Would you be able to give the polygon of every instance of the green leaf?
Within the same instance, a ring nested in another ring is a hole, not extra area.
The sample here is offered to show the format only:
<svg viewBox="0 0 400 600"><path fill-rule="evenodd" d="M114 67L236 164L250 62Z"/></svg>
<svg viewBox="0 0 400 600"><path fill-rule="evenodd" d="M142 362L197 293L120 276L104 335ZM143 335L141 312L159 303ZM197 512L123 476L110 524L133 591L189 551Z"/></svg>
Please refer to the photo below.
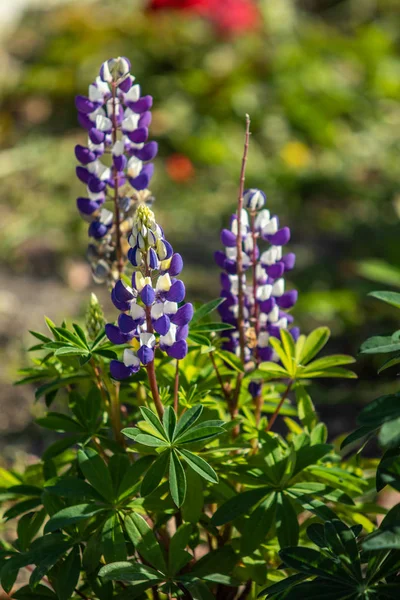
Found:
<svg viewBox="0 0 400 600"><path fill-rule="evenodd" d="M390 353L400 350L400 343L397 332L391 336L378 336L372 337L368 339L361 345L360 349L360 353L365 354Z"/></svg>
<svg viewBox="0 0 400 600"><path fill-rule="evenodd" d="M166 447L168 446L168 442L163 440L161 440L157 437L153 436L149 434L145 434L139 433L139 434L135 436L135 441L136 443L151 447ZM125 431L124 429L124 433L126 434Z"/></svg>
<svg viewBox="0 0 400 600"><path fill-rule="evenodd" d="M28 585L21 588L20 587L17 591L13 592L12 598L16 600L42 600L47 599L54 600L58 600L58 596L48 587L43 585L38 585L33 591Z"/></svg>
<svg viewBox="0 0 400 600"><path fill-rule="evenodd" d="M30 511L35 508L41 504L41 500L38 498L31 498L15 504L9 508L3 515L4 520L10 520Z"/></svg>
<svg viewBox="0 0 400 600"><path fill-rule="evenodd" d="M166 440L165 432L162 424L157 415L150 410L146 407L140 407L141 414L147 423L151 425L154 429L162 438Z"/></svg>
<svg viewBox="0 0 400 600"><path fill-rule="evenodd" d="M266 595L271 596L271 597L281 593L292 587L295 584L304 580L306 576L300 573L286 577L280 581L265 588L259 593L258 597L262 597Z"/></svg>
<svg viewBox="0 0 400 600"><path fill-rule="evenodd" d="M221 506L218 509L211 519L211 523L215 526L224 525L240 516L249 512L254 505L272 491L269 487L263 487L244 492L236 495L231 498Z"/></svg>
<svg viewBox="0 0 400 600"><path fill-rule="evenodd" d="M141 485L140 492L142 496L147 496L156 489L164 476L168 465L170 453L169 451L164 451L151 466L148 470L143 480Z"/></svg>
<svg viewBox="0 0 400 600"><path fill-rule="evenodd" d="M79 548L75 547L71 551L67 558L62 563L60 567L57 571L57 575L54 579L55 583L55 589L59 600L69 600L73 594L74 590L78 583L80 575L81 566L81 562Z"/></svg>
<svg viewBox="0 0 400 600"><path fill-rule="evenodd" d="M198 309L196 310L194 314L191 322L191 326L203 319L206 316L212 312L221 304L225 301L225 298L218 298L207 303L203 305Z"/></svg>
<svg viewBox="0 0 400 600"><path fill-rule="evenodd" d="M259 365L259 370L266 373L270 378L285 378L289 376L288 371L282 366L275 363L266 361Z"/></svg>
<svg viewBox="0 0 400 600"><path fill-rule="evenodd" d="M280 547L283 548L290 546L295 546L298 544L299 534L299 526L297 514L289 498L283 493L279 493L277 497L276 524L276 531Z"/></svg>
<svg viewBox="0 0 400 600"><path fill-rule="evenodd" d="M132 513L125 518L124 524L129 537L139 554L149 563L154 567L163 573L166 573L167 569L163 552L152 530L143 517L135 513Z"/></svg>
<svg viewBox="0 0 400 600"><path fill-rule="evenodd" d="M211 322L213 323L202 324L192 327L191 328L191 332L199 333L212 332L221 332L230 330L236 328L233 326L225 323L217 322Z"/></svg>
<svg viewBox="0 0 400 600"><path fill-rule="evenodd" d="M224 429L221 427L222 421L208 421L201 424L191 428L185 432L176 437L174 441L177 444L190 444L212 439L224 433Z"/></svg>
<svg viewBox="0 0 400 600"><path fill-rule="evenodd" d="M400 308L400 293L393 292L389 291L374 291L367 294L370 296L380 300L389 304L397 308Z"/></svg>
<svg viewBox="0 0 400 600"><path fill-rule="evenodd" d="M203 411L203 406L199 404L199 405L194 406L186 411L181 417L178 422L177 426L175 430L174 440L184 433L195 424L200 417Z"/></svg>
<svg viewBox="0 0 400 600"><path fill-rule="evenodd" d="M171 539L168 556L169 556L168 569L169 575L174 575L180 571L193 557L190 553L188 553L185 549L189 542L190 535L193 529L191 523L183 523L177 530Z"/></svg>
<svg viewBox="0 0 400 600"><path fill-rule="evenodd" d="M58 440L54 443L49 446L44 452L42 456L42 460L46 461L50 460L58 456L66 450L77 443L82 440L82 434L80 435L74 435Z"/></svg>
<svg viewBox="0 0 400 600"><path fill-rule="evenodd" d="M386 422L400 417L400 393L386 395L378 398L363 408L357 419L360 425L377 428L381 425Z"/></svg>
<svg viewBox="0 0 400 600"><path fill-rule="evenodd" d="M312 542L316 545L321 548L327 548L328 546L325 536L325 530L323 525L319 523L314 523L307 527L307 535Z"/></svg>
<svg viewBox="0 0 400 600"><path fill-rule="evenodd" d="M350 433L342 442L340 448L342 449L351 444L355 442L368 436L377 429L373 426L363 426Z"/></svg>
<svg viewBox="0 0 400 600"><path fill-rule="evenodd" d="M264 542L267 535L271 529L275 522L276 504L276 493L271 493L252 513L245 523L241 541L241 550L245 555L249 555L261 545Z"/></svg>
<svg viewBox="0 0 400 600"><path fill-rule="evenodd" d="M137 563L133 563L125 561L121 562L117 562L106 565L100 569L99 576L106 580L115 580L130 583L149 582L151 587L161 580L159 574L150 567Z"/></svg>
<svg viewBox="0 0 400 600"><path fill-rule="evenodd" d="M127 552L122 527L118 515L114 513L106 520L102 530L102 537L101 537L103 549L104 557L107 563L126 560L127 556Z"/></svg>
<svg viewBox="0 0 400 600"><path fill-rule="evenodd" d="M27 550L33 538L35 537L42 525L46 516L46 513L44 509L36 512L27 513L19 519L17 527L18 541L18 548L23 552Z"/></svg>
<svg viewBox="0 0 400 600"><path fill-rule="evenodd" d="M244 372L244 368L241 362L239 357L236 356L230 352L223 350L217 349L215 351L215 355L222 359L228 366L232 367L235 371L240 372Z"/></svg>
<svg viewBox="0 0 400 600"><path fill-rule="evenodd" d="M380 444L386 447L397 447L400 443L400 416L392 421L384 423L379 433L379 440Z"/></svg>
<svg viewBox="0 0 400 600"><path fill-rule="evenodd" d="M94 516L103 510L103 509L91 503L89 504L80 504L65 508L53 515L46 524L44 530L45 533L49 533L59 529L63 529L84 520L86 520Z"/></svg>
<svg viewBox="0 0 400 600"><path fill-rule="evenodd" d="M364 540L363 545L363 549L368 552L372 551L393 550L400 550L400 525L396 525L398 526L393 526L387 529L380 529L369 536Z"/></svg>
<svg viewBox="0 0 400 600"><path fill-rule="evenodd" d="M298 412L298 416L304 428L306 428L310 433L317 423L316 411L310 396L304 387L298 384L295 391L296 395L297 406Z"/></svg>
<svg viewBox="0 0 400 600"><path fill-rule="evenodd" d="M81 499L86 498L98 500L103 497L91 486L84 480L72 477L60 478L56 483L45 487L46 491L59 496L70 498L78 497Z"/></svg>
<svg viewBox="0 0 400 600"><path fill-rule="evenodd" d="M199 521L202 513L204 502L204 497L202 479L196 472L189 468L186 473L187 485L187 491L184 503L181 508L183 520L195 524Z"/></svg>
<svg viewBox="0 0 400 600"><path fill-rule="evenodd" d="M120 501L132 495L139 487L141 475L147 470L154 460L154 456L144 456L139 459L128 467L117 491L117 500Z"/></svg>
<svg viewBox="0 0 400 600"><path fill-rule="evenodd" d="M179 452L184 458L190 467L200 475L204 479L212 483L218 483L218 477L213 468L202 458L185 449L181 448Z"/></svg>
<svg viewBox="0 0 400 600"><path fill-rule="evenodd" d="M88 350L86 349L68 346L64 346L56 350L54 353L55 356L84 356L88 355Z"/></svg>
<svg viewBox="0 0 400 600"><path fill-rule="evenodd" d="M345 355L331 355L321 358L317 359L308 364L303 370L303 373L307 373L313 371L321 371L335 367L354 363L355 359L353 357Z"/></svg>
<svg viewBox="0 0 400 600"><path fill-rule="evenodd" d="M296 452L296 461L294 470L292 475L293 477L306 468L310 465L315 464L333 449L333 446L329 444L316 444L311 446L304 446Z"/></svg>
<svg viewBox="0 0 400 600"><path fill-rule="evenodd" d="M298 547L291 547L283 549L278 554L286 565L304 574L321 576L330 579L347 582L347 577L345 578L337 573L337 568L335 563L330 559L324 559L319 552L310 548Z"/></svg>
<svg viewBox="0 0 400 600"><path fill-rule="evenodd" d="M60 413L50 412L44 417L36 419L36 423L41 426L49 429L61 432L80 433L85 431L83 427L75 420L68 416Z"/></svg>
<svg viewBox="0 0 400 600"><path fill-rule="evenodd" d="M326 344L329 339L330 335L330 330L326 327L319 327L310 333L307 337L304 344L300 357L299 361L301 365L305 365L320 352L320 351Z"/></svg>
<svg viewBox="0 0 400 600"><path fill-rule="evenodd" d="M110 502L113 502L115 496L113 487L113 483L108 469L104 461L94 449L86 448L78 451L78 458L79 466L83 474L89 482L97 491L103 497Z"/></svg>
<svg viewBox="0 0 400 600"><path fill-rule="evenodd" d="M163 416L163 422L164 430L168 440L171 441L173 440L175 431L176 423L176 415L174 410L171 406L167 406L165 410Z"/></svg>
<svg viewBox="0 0 400 600"><path fill-rule="evenodd" d="M170 454L169 473L169 485L172 498L175 504L179 507L181 507L184 501L186 494L186 478L184 470L176 452L172 451Z"/></svg>

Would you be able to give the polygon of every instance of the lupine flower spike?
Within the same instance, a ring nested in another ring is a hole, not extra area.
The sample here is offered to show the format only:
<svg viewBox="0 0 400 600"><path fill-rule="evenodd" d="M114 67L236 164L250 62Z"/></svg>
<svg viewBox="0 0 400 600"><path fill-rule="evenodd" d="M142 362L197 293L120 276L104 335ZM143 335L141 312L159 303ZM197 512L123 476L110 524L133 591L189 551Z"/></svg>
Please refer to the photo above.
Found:
<svg viewBox="0 0 400 600"><path fill-rule="evenodd" d="M99 282L117 280L122 272L128 248L123 235L132 227L132 217L138 202L151 202L151 195L147 188L152 177L154 166L151 162L157 154L157 142L147 142L148 130L151 120L152 96L141 96L140 87L130 73L130 62L125 58L118 57L104 62L98 77L89 87L88 96L77 96L75 101L80 125L88 131L87 146L77 145L74 152L80 164L76 170L77 176L86 186L86 194L77 199L77 207L83 218L89 222L88 234L93 240L89 246L88 256L91 263L95 280Z"/></svg>
<svg viewBox="0 0 400 600"><path fill-rule="evenodd" d="M189 303L183 303L185 296L185 287L182 281L177 278L183 267L182 257L173 251L160 226L156 223L154 213L146 205L140 205L135 213L133 229L129 239L130 249L127 256L135 269L132 278L132 287L128 287L119 279L111 293L113 303L121 312L117 325L106 324L106 334L114 344L131 344L132 348L124 349L123 361L112 361L110 367L112 376L116 379L124 379L138 371L141 365L146 366L154 360L154 352L157 346L169 356L178 360L182 359L186 356L188 349L187 343L188 325L193 315L193 306Z"/></svg>
<svg viewBox="0 0 400 600"><path fill-rule="evenodd" d="M287 311L297 302L297 290L285 291L284 273L292 269L295 263L295 255L291 253L283 254L283 248L290 240L290 231L288 227L280 228L278 218L265 209L266 196L261 190L249 189L244 193L241 220L241 232L238 231L237 214L232 215L229 229L224 229L221 234L221 240L226 249L215 252L215 259L218 265L224 271L221 275L222 296L226 300L220 305L219 310L222 321L235 327L225 333L224 349L239 355L238 306L237 235L241 237L242 243L243 276L242 283L244 294L244 321L246 338L245 355L246 368L250 370L263 361L277 361L278 359L269 343L271 337L280 338L280 329L288 329L295 340L299 337L299 328L290 326L294 319ZM259 393L258 385L252 381L250 392L253 396ZM262 244L268 245L265 249L260 248Z"/></svg>

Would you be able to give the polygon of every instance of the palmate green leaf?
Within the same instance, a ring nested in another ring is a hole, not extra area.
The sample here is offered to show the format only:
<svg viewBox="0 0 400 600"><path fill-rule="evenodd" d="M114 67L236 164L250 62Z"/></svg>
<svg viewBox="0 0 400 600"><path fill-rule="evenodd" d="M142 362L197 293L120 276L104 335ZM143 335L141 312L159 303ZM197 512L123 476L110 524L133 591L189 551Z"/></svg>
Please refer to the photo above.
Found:
<svg viewBox="0 0 400 600"><path fill-rule="evenodd" d="M117 490L117 501L119 502L131 496L139 489L140 483L140 478L143 474L149 468L155 458L150 455L140 458L128 467L121 481Z"/></svg>
<svg viewBox="0 0 400 600"><path fill-rule="evenodd" d="M193 529L192 525L189 523L183 523L177 530L171 539L168 555L169 558L168 563L168 573L171 577L176 574L192 560L193 556L184 549L188 546L190 536Z"/></svg>
<svg viewBox="0 0 400 600"><path fill-rule="evenodd" d="M140 555L151 565L163 573L166 573L167 568L163 552L155 536L153 531L149 526L143 517L135 513L132 513L125 518L124 524L129 537Z"/></svg>
<svg viewBox="0 0 400 600"><path fill-rule="evenodd" d="M292 377L296 369L293 357L294 355L294 351L288 355L285 348L284 348L282 343L275 337L270 337L270 343L272 347L275 351L279 357L285 370L286 370L290 377Z"/></svg>
<svg viewBox="0 0 400 600"><path fill-rule="evenodd" d="M164 450L151 466L148 470L143 480L140 488L140 492L142 496L147 496L157 488L165 474L169 462L170 452Z"/></svg>
<svg viewBox="0 0 400 600"><path fill-rule="evenodd" d="M191 323L191 327L197 323L209 314L213 312L221 304L225 301L225 298L219 298L202 305L200 308L195 311Z"/></svg>
<svg viewBox="0 0 400 600"><path fill-rule="evenodd" d="M64 346L62 347L57 349L54 353L55 356L87 356L89 353L87 349L70 346Z"/></svg>
<svg viewBox="0 0 400 600"><path fill-rule="evenodd" d="M198 333L217 332L221 332L231 330L236 328L231 325L225 323L217 322L212 322L214 323L209 323L196 325L191 328L191 332Z"/></svg>
<svg viewBox="0 0 400 600"><path fill-rule="evenodd" d="M54 600L58 600L59 597L48 587L43 585L37 585L33 590L29 585L21 587L17 591L13 592L12 598L16 600L47 600L45 599Z"/></svg>
<svg viewBox="0 0 400 600"><path fill-rule="evenodd" d="M378 398L363 408L357 419L359 425L377 428L384 423L398 418L400 415L400 393L396 393L383 396Z"/></svg>
<svg viewBox="0 0 400 600"><path fill-rule="evenodd" d="M146 407L140 407L141 413L144 419L161 437L163 439L167 440L164 429L163 425L157 415L150 410ZM125 432L129 430L127 429L122 431Z"/></svg>
<svg viewBox="0 0 400 600"><path fill-rule="evenodd" d="M313 549L304 547L289 547L280 551L279 555L284 563L288 566L310 576L314 575L322 577L341 583L349 583L349 579L347 573L339 566L333 562L331 558L326 558L317 551Z"/></svg>
<svg viewBox="0 0 400 600"><path fill-rule="evenodd" d="M35 537L42 525L46 516L46 511L44 509L26 514L20 518L17 525L18 543L18 549L23 552L27 550L33 538Z"/></svg>
<svg viewBox="0 0 400 600"><path fill-rule="evenodd" d="M319 327L310 333L302 344L302 349L301 353L299 357L299 363L304 366L314 358L326 344L328 341L330 336L330 332L329 328L325 327Z"/></svg>
<svg viewBox="0 0 400 600"><path fill-rule="evenodd" d="M78 547L74 547L66 558L62 563L57 571L57 575L55 579L55 589L59 600L69 600L73 594L74 590L78 583L80 575L81 565L80 552Z"/></svg>
<svg viewBox="0 0 400 600"><path fill-rule="evenodd" d="M359 553L355 534L351 528L338 519L334 519L334 520L326 522L324 527L325 533L325 538L335 555L340 556L341 561L346 563L356 579L362 580L362 576Z"/></svg>
<svg viewBox="0 0 400 600"><path fill-rule="evenodd" d="M211 421L207 421L193 427L191 427L174 438L174 443L179 445L186 444L190 444L212 439L226 432L225 431L222 426L225 422L218 420Z"/></svg>
<svg viewBox="0 0 400 600"><path fill-rule="evenodd" d="M365 539L363 543L363 548L365 551L372 552L386 550L400 550L400 524L385 528L380 528Z"/></svg>
<svg viewBox="0 0 400 600"><path fill-rule="evenodd" d="M99 576L105 580L110 581L114 580L121 581L128 583L149 582L149 587L155 585L162 580L157 572L150 567L139 563L133 563L126 561L122 561L120 562L116 562L106 565L100 569Z"/></svg>
<svg viewBox="0 0 400 600"><path fill-rule="evenodd" d="M177 424L174 435L174 441L181 435L188 431L197 421L200 417L203 411L203 406L199 404L189 409L182 415Z"/></svg>
<svg viewBox="0 0 400 600"><path fill-rule="evenodd" d="M389 291L374 291L367 294L370 296L380 300L393 306L400 309L400 293Z"/></svg>
<svg viewBox="0 0 400 600"><path fill-rule="evenodd" d="M85 430L80 423L79 423L74 419L68 416L61 413L50 412L44 417L36 419L36 423L41 426L45 428L60 432L79 433L83 433Z"/></svg>
<svg viewBox="0 0 400 600"><path fill-rule="evenodd" d="M302 490L302 484L296 484L287 489L288 495L304 509L302 510L307 510L324 520L331 520L336 518L336 513L323 502L312 496L308 490L306 481L304 482L304 486ZM322 492L324 488L322 483Z"/></svg>
<svg viewBox="0 0 400 600"><path fill-rule="evenodd" d="M181 507L185 499L187 486L185 472L176 452L172 451L170 454L169 473L169 485L172 498L177 507Z"/></svg>
<svg viewBox="0 0 400 600"><path fill-rule="evenodd" d="M400 364L400 354L396 354L395 356L391 358L384 362L378 370L378 374L382 373L385 370L392 367L397 365Z"/></svg>
<svg viewBox="0 0 400 600"><path fill-rule="evenodd" d="M271 529L275 522L277 493L270 493L252 513L245 523L241 540L241 551L245 555L249 555L261 545L264 542L267 535Z"/></svg>
<svg viewBox="0 0 400 600"><path fill-rule="evenodd" d="M237 494L221 505L213 516L211 520L212 525L217 526L224 525L242 515L247 513L261 500L271 492L271 488L264 486L265 487L258 488Z"/></svg>
<svg viewBox="0 0 400 600"><path fill-rule="evenodd" d="M283 548L290 546L295 546L298 544L299 534L299 525L296 511L291 501L287 495L281 492L282 493L277 494L276 511L276 531L280 547Z"/></svg>
<svg viewBox="0 0 400 600"><path fill-rule="evenodd" d="M222 359L228 366L233 368L236 372L244 372L244 368L239 358L230 352L220 349L215 350L215 355Z"/></svg>
<svg viewBox="0 0 400 600"><path fill-rule="evenodd" d="M295 390L297 404L298 416L304 428L309 432L311 432L317 423L317 418L315 408L310 396L306 390L302 385L298 385Z"/></svg>
<svg viewBox="0 0 400 600"><path fill-rule="evenodd" d="M350 356L346 355L332 355L324 357L315 360L311 362L306 366L304 367L303 372L306 373L310 371L322 371L343 365L351 364L356 362L354 358Z"/></svg>
<svg viewBox="0 0 400 600"><path fill-rule="evenodd" d="M164 436L170 441L174 440L174 436L176 425L176 415L174 410L171 406L167 406L165 410L163 416L163 425L165 433Z"/></svg>
<svg viewBox="0 0 400 600"><path fill-rule="evenodd" d="M36 390L35 395L36 400L45 395L58 390L63 387L76 383L80 382L82 379L87 380L87 373L78 374L61 376L57 378L51 382L44 384Z"/></svg>
<svg viewBox="0 0 400 600"><path fill-rule="evenodd" d="M293 477L306 468L310 465L316 464L319 460L328 454L333 448L333 446L329 444L314 444L316 445L304 446L296 452L296 460L294 470L292 474Z"/></svg>
<svg viewBox="0 0 400 600"><path fill-rule="evenodd" d="M102 512L104 509L93 503L84 503L64 508L52 516L46 524L44 530L45 533L50 533L59 529L63 529L77 523L88 519Z"/></svg>
<svg viewBox="0 0 400 600"><path fill-rule="evenodd" d="M187 491L184 503L181 508L182 514L184 521L189 522L193 524L197 524L202 514L204 502L204 496L202 479L198 473L191 469L188 469L186 473L187 485Z"/></svg>
<svg viewBox="0 0 400 600"><path fill-rule="evenodd" d="M390 485L394 490L400 491L400 455L397 447L386 451L378 467L376 474L376 488L379 493L386 485Z"/></svg>
<svg viewBox="0 0 400 600"><path fill-rule="evenodd" d="M140 433L135 436L135 442L139 444L151 447L157 448L162 447L166 447L169 445L167 441L161 440L160 438L147 434ZM126 436L126 430L123 430L123 432Z"/></svg>
<svg viewBox="0 0 400 600"><path fill-rule="evenodd" d="M269 379L282 378L287 378L291 376L287 369L275 363L266 361L259 365L259 370L263 372Z"/></svg>
<svg viewBox="0 0 400 600"><path fill-rule="evenodd" d="M357 378L357 374L347 369L337 367L323 370L310 370L306 372L304 369L296 373L296 378L302 379L315 378L340 378L353 379Z"/></svg>
<svg viewBox="0 0 400 600"><path fill-rule="evenodd" d="M180 448L178 452L183 456L188 465L204 479L212 483L218 483L218 477L214 470L204 459L197 455L185 449Z"/></svg>
<svg viewBox="0 0 400 600"><path fill-rule="evenodd" d="M385 447L397 447L400 443L400 417L397 418L388 422L384 423L380 431L378 436L380 444Z"/></svg>
<svg viewBox="0 0 400 600"><path fill-rule="evenodd" d="M8 520L13 519L23 514L28 512L37 507L41 505L41 501L40 498L31 498L13 505L3 514L3 519Z"/></svg>
<svg viewBox="0 0 400 600"><path fill-rule="evenodd" d="M78 460L79 466L84 476L100 495L108 501L112 502L115 496L112 479L109 471L105 463L98 453L94 449L86 448L78 451Z"/></svg>
<svg viewBox="0 0 400 600"><path fill-rule="evenodd" d="M104 524L102 531L101 539L104 556L106 563L126 560L127 556L127 551L121 523L117 513L112 513Z"/></svg>
<svg viewBox="0 0 400 600"><path fill-rule="evenodd" d="M48 461L58 456L64 452L69 448L82 441L87 437L84 433L79 435L72 435L61 439L50 445L44 452L42 456L43 461Z"/></svg>
<svg viewBox="0 0 400 600"><path fill-rule="evenodd" d="M283 579L277 583L270 585L266 588L265 588L258 594L258 598L263 597L267 595L271 597L275 595L285 591L290 588L295 584L304 580L307 576L300 573L292 575Z"/></svg>
<svg viewBox="0 0 400 600"><path fill-rule="evenodd" d="M388 353L395 352L400 350L400 345L399 332L395 332L392 336L375 336L368 339L361 345L360 349L360 353L365 354L369 354Z"/></svg>
<svg viewBox="0 0 400 600"><path fill-rule="evenodd" d="M343 449L347 446L359 440L368 437L366 436L371 436L371 434L377 430L374 426L362 426L347 436L342 442L340 448Z"/></svg>

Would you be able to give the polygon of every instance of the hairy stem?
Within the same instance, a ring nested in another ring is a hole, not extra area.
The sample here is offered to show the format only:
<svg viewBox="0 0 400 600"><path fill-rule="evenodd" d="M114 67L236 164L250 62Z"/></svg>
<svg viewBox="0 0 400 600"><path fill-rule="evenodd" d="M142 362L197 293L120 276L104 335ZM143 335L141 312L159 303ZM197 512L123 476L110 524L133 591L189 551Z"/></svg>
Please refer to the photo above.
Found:
<svg viewBox="0 0 400 600"><path fill-rule="evenodd" d="M159 417L161 419L164 413L164 408L160 398L156 376L154 362L154 358L151 362L146 365L146 369L150 387L155 406ZM150 307L146 306L146 312L147 330L149 333L153 333L153 328L151 320L151 316Z"/></svg>
<svg viewBox="0 0 400 600"><path fill-rule="evenodd" d="M179 400L179 360L176 360L176 367L174 385L174 396L173 403L174 409L176 414L178 414Z"/></svg>
<svg viewBox="0 0 400 600"><path fill-rule="evenodd" d="M220 373L216 362L215 357L213 352L210 352L209 355L219 383L222 391L226 400L227 400L228 406L231 404L231 397L228 391Z"/></svg>
<svg viewBox="0 0 400 600"><path fill-rule="evenodd" d="M114 183L114 199L113 197L114 205L115 222L116 232L116 247L117 267L120 278L124 268L124 261L122 249L121 234L121 224L119 203L118 190L119 192L118 179L118 173L116 168L114 165L112 168ZM117 108L116 93L117 85L114 81L112 84L112 101L113 105L112 124L112 136L113 146L117 140L117 131L118 127L117 120L117 116L116 112Z"/></svg>
<svg viewBox="0 0 400 600"><path fill-rule="evenodd" d="M246 114L246 123L245 140L240 177L238 198L237 211L237 238L236 242L237 254L238 297L238 324L240 351L240 356L243 366L245 362L245 349L246 341L245 336L244 313L244 294L242 277L244 273L243 266L243 259L242 238L241 234L242 226L243 192L244 194L245 174L249 145L250 133L250 117ZM244 373L239 373L237 377L236 386L231 409L231 417L234 418L238 415L238 405ZM235 434L239 434L236 430Z"/></svg>
<svg viewBox="0 0 400 600"><path fill-rule="evenodd" d="M290 380L282 396L280 401L273 414L269 420L268 425L265 432L269 432L272 428L278 416L283 404L289 393L293 384L293 380Z"/></svg>

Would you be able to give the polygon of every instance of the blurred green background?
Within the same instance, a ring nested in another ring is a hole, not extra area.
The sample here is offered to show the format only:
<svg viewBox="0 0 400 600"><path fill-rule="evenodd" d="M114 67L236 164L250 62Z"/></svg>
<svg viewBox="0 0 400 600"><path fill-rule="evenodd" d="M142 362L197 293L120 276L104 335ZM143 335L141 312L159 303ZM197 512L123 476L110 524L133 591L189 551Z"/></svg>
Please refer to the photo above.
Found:
<svg viewBox="0 0 400 600"><path fill-rule="evenodd" d="M34 453L41 444L41 434L29 423L40 407L32 405L32 390L11 387L17 368L28 361L24 348L30 343L28 328L43 329L43 313L55 320L83 314L92 288L102 298L110 321L116 316L104 290L93 285L84 259L87 228L75 209L75 199L83 189L75 174L74 144L85 142L84 132L77 127L74 96L85 92L104 59L126 54L143 92L155 96L151 137L161 145L153 181L157 215L175 248L185 256L184 276L190 300L206 300L219 295L219 280L212 253L219 248L219 233L235 206L244 133L244 114L251 113L252 135L246 184L266 190L269 208L292 229L291 249L297 253L297 265L289 280L301 292L294 314L304 332L324 323L333 330L329 351L356 353L362 339L377 332L388 333L396 327L394 310L365 297L371 289L400 287L400 252L399 233L400 197L399 141L400 119L400 3L396 0L263 0L255 3L260 17L245 25L240 15L234 28L189 9L149 11L149 3L131 0L87 1L15 0L1 8L0 55L0 178L1 182L0 291L1 386L0 397L2 448L8 458L27 448ZM332 435L351 428L359 406L390 387L391 373L377 381L373 360L361 358L358 364L359 382L323 382L314 388L314 397L322 416L328 419ZM225 16L234 14L230 0Z"/></svg>

